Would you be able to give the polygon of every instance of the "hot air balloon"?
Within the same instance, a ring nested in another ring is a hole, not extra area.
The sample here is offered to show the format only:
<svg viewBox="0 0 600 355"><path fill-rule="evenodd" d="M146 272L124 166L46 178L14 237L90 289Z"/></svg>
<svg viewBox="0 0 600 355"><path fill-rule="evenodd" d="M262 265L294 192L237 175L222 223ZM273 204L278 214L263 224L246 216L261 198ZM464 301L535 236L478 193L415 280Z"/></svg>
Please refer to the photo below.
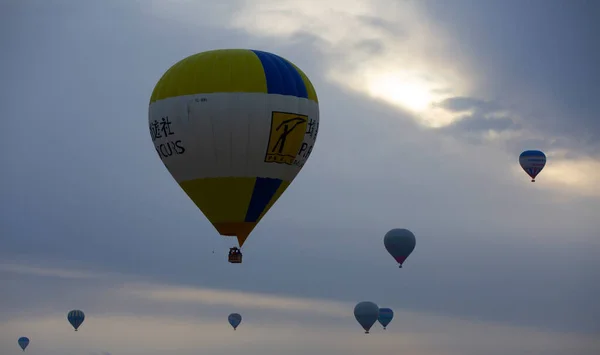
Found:
<svg viewBox="0 0 600 355"><path fill-rule="evenodd" d="M384 237L384 245L387 250L398 263L400 268L407 258L413 251L417 242L413 233L406 229L391 229Z"/></svg>
<svg viewBox="0 0 600 355"><path fill-rule="evenodd" d="M379 315L379 307L373 302L364 301L357 304L354 309L354 315L359 324L362 326L365 331L365 334L369 334L369 330L374 324L377 320Z"/></svg>
<svg viewBox="0 0 600 355"><path fill-rule="evenodd" d="M74 328L75 331L79 330L78 329L84 321L85 319L85 315L83 311L79 310L73 310L68 313L67 318L69 322Z"/></svg>
<svg viewBox="0 0 600 355"><path fill-rule="evenodd" d="M223 49L199 53L188 57L173 65L159 80L151 96L149 108L149 128L156 152L175 180L222 236L236 236L240 249L251 232L291 183L309 158L316 141L319 125L319 106L315 89L305 74L291 62L277 55L257 50L235 49ZM241 264L241 252L236 246L230 249L229 262Z"/></svg>
<svg viewBox="0 0 600 355"><path fill-rule="evenodd" d="M520 165L525 172L532 178L531 182L535 182L536 177L543 169L546 163L546 155L542 151L534 150L528 150L521 153L519 157L519 161Z"/></svg>
<svg viewBox="0 0 600 355"><path fill-rule="evenodd" d="M18 344L24 352L28 345L29 345L30 341L28 337L20 337L18 340Z"/></svg>
<svg viewBox="0 0 600 355"><path fill-rule="evenodd" d="M231 313L228 317L228 321L235 331L241 322L242 318L242 317L240 314L236 313Z"/></svg>
<svg viewBox="0 0 600 355"><path fill-rule="evenodd" d="M378 321L383 327L383 329L386 329L387 325L392 321L394 314L392 309L388 308L380 308L379 311Z"/></svg>

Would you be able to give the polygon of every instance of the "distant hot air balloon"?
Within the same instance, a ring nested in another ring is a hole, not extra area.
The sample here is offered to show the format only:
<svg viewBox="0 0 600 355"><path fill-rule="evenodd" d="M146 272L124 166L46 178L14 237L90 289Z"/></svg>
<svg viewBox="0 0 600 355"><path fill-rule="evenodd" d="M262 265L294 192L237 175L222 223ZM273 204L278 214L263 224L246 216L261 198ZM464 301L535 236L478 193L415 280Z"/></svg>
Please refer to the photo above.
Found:
<svg viewBox="0 0 600 355"><path fill-rule="evenodd" d="M68 313L67 318L69 322L74 328L75 331L79 330L78 329L84 321L85 319L85 315L83 311L79 310L73 310Z"/></svg>
<svg viewBox="0 0 600 355"><path fill-rule="evenodd" d="M319 106L315 89L305 74L291 62L274 54L256 50L234 49L223 49L199 53L188 57L173 65L159 80L151 96L149 108L149 128L156 152L175 180L221 235L237 237L240 248L255 227L295 178L308 159L316 141L319 125ZM241 254L236 246L230 250L229 262L241 263Z"/></svg>
<svg viewBox="0 0 600 355"><path fill-rule="evenodd" d="M384 237L384 245L387 250L398 263L400 268L407 258L413 251L417 242L413 233L406 229L391 229Z"/></svg>
<svg viewBox="0 0 600 355"><path fill-rule="evenodd" d="M379 311L378 321L383 327L383 329L386 329L387 325L392 321L394 314L392 309L388 308L380 308Z"/></svg>
<svg viewBox="0 0 600 355"><path fill-rule="evenodd" d="M29 345L30 341L28 337L20 337L18 340L18 344L24 352L28 345Z"/></svg>
<svg viewBox="0 0 600 355"><path fill-rule="evenodd" d="M379 313L379 308L374 302L364 301L357 304L354 309L354 315L359 324L362 326L365 331L365 334L369 334L369 330L378 319Z"/></svg>
<svg viewBox="0 0 600 355"><path fill-rule="evenodd" d="M232 313L228 316L228 320L231 326L236 330L240 323L241 323L242 317L240 314L236 313Z"/></svg>
<svg viewBox="0 0 600 355"><path fill-rule="evenodd" d="M546 163L546 155L542 151L534 150L528 150L521 153L519 157L519 161L520 165L525 172L532 178L531 182L535 182L536 177L543 169Z"/></svg>

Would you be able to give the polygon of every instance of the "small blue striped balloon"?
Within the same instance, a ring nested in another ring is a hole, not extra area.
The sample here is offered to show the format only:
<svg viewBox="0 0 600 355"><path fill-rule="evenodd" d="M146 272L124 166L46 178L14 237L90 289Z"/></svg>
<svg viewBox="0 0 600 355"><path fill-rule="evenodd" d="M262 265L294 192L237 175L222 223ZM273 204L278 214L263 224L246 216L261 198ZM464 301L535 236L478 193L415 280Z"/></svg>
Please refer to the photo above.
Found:
<svg viewBox="0 0 600 355"><path fill-rule="evenodd" d="M67 318L70 324L74 327L75 331L79 330L78 329L84 321L85 319L85 315L83 311L79 310L72 310L68 313Z"/></svg>
<svg viewBox="0 0 600 355"><path fill-rule="evenodd" d="M546 155L542 151L536 150L528 150L521 153L519 157L519 161L520 165L525 172L531 177L531 182L535 182L537 175L542 171L546 164Z"/></svg>

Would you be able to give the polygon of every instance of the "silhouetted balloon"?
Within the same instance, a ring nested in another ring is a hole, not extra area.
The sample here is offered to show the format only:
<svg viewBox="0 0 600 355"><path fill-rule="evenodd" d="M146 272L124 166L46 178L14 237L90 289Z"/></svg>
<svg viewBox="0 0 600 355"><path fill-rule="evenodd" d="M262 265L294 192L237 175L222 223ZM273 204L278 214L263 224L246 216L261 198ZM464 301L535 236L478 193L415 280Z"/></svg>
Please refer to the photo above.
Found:
<svg viewBox="0 0 600 355"><path fill-rule="evenodd" d="M242 317L240 314L236 313L233 313L228 316L228 320L230 324L234 329L235 331L241 322L242 318Z"/></svg>
<svg viewBox="0 0 600 355"><path fill-rule="evenodd" d="M30 342L29 338L25 337L20 337L18 340L18 344L24 352Z"/></svg>
<svg viewBox="0 0 600 355"><path fill-rule="evenodd" d="M519 160L520 165L525 172L532 178L531 182L535 182L536 177L543 169L546 163L546 157L544 153L540 151L536 150L529 150L521 153Z"/></svg>
<svg viewBox="0 0 600 355"><path fill-rule="evenodd" d="M386 329L387 325L392 321L394 314L392 309L388 308L380 308L379 311L378 321L383 327L383 329Z"/></svg>
<svg viewBox="0 0 600 355"><path fill-rule="evenodd" d="M378 319L379 312L379 308L374 302L364 301L357 304L354 309L354 315L359 324L362 326L365 331L365 334L369 334L369 330Z"/></svg>
<svg viewBox="0 0 600 355"><path fill-rule="evenodd" d="M416 241L415 237L413 233L406 229L391 229L384 237L384 245L387 250L394 258L399 264L399 267L402 267L402 265L410 254L412 253L416 245Z"/></svg>
<svg viewBox="0 0 600 355"><path fill-rule="evenodd" d="M75 331L79 330L78 329L84 321L85 319L85 315L83 311L79 310L73 310L68 313L68 314L67 318L70 324L74 327Z"/></svg>

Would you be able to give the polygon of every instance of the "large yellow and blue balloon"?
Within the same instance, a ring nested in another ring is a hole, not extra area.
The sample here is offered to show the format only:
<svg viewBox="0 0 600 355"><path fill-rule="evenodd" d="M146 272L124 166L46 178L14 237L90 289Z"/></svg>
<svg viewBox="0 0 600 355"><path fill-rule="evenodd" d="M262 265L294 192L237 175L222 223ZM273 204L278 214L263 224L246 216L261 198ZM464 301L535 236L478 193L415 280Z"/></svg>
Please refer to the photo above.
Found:
<svg viewBox="0 0 600 355"><path fill-rule="evenodd" d="M319 106L315 89L305 74L291 62L277 55L257 50L225 49L204 52L190 56L173 65L159 80L151 96L149 108L149 121L150 131L156 152L176 181L222 236L237 236L240 247L259 222L287 188L305 164L313 149L319 128Z"/></svg>
<svg viewBox="0 0 600 355"><path fill-rule="evenodd" d="M535 179L545 166L546 162L546 155L542 152L538 150L528 150L521 153L519 157L519 161L520 165L525 172L531 177L531 182L535 182Z"/></svg>

